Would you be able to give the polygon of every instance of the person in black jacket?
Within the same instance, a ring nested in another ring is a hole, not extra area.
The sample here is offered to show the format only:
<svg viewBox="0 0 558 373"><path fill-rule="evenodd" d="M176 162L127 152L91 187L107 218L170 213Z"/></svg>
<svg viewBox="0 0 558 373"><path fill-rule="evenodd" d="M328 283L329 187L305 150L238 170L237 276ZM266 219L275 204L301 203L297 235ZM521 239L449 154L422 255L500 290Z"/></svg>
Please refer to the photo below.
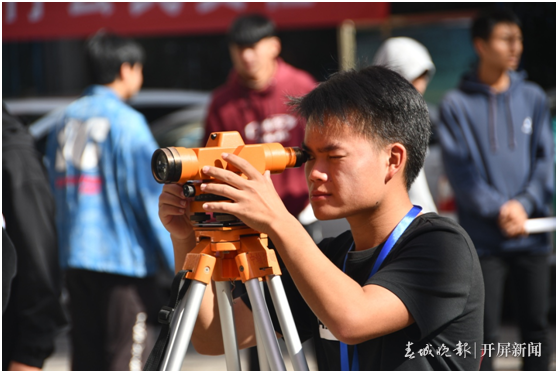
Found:
<svg viewBox="0 0 558 373"><path fill-rule="evenodd" d="M67 323L59 298L61 290L61 281L58 261L56 229L54 224L54 202L39 154L34 147L33 139L26 129L17 119L10 115L3 105L2 122L2 211L5 221L6 232L13 243L17 257L17 269L11 285L10 296L2 318L2 370L36 370L42 367L46 358L53 352L55 335ZM3 274L6 272L4 266L8 264L3 261Z"/></svg>
<svg viewBox="0 0 558 373"><path fill-rule="evenodd" d="M6 231L3 225L2 234L2 298L3 296L2 313L6 310L8 303L10 295L12 281L15 276L17 264L16 255L15 249L12 242L6 232Z"/></svg>

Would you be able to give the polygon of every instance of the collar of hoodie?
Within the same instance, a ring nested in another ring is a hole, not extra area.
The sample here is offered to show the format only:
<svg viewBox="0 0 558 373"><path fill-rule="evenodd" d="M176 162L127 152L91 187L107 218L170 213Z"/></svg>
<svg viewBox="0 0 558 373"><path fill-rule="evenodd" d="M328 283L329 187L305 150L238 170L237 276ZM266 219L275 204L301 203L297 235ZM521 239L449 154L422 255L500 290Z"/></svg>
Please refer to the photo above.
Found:
<svg viewBox="0 0 558 373"><path fill-rule="evenodd" d="M498 103L501 99L504 106L505 117L504 121L507 125L508 133L508 146L510 150L514 150L517 146L515 135L514 116L512 112L512 93L515 89L526 76L525 72L519 72L509 71L510 85L506 91L497 93L493 92L489 86L479 81L475 71L468 74L463 77L460 86L463 91L474 93L481 93L486 95L488 99L488 135L490 140L491 152L496 153L499 148L499 140L497 136L498 112Z"/></svg>

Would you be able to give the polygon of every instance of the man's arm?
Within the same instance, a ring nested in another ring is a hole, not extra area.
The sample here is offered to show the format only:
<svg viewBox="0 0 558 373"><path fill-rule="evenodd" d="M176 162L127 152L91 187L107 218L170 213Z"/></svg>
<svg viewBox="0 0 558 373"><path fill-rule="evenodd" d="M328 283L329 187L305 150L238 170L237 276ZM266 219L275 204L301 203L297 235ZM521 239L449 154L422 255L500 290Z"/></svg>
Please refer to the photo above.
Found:
<svg viewBox="0 0 558 373"><path fill-rule="evenodd" d="M377 285L368 285L363 287L343 272L322 253L301 225L293 216L284 214L281 218L274 219L269 234L303 298L315 314L328 328L337 339L348 344L356 344L394 332L406 327L414 322L413 318L401 300L389 290Z"/></svg>
<svg viewBox="0 0 558 373"><path fill-rule="evenodd" d="M203 206L208 212L232 213L253 229L267 233L276 247L303 298L317 316L339 340L349 344L355 344L400 330L414 322L413 318L401 300L391 292L384 288L376 285L361 286L335 266L319 249L297 220L289 214L274 188L268 171L263 176L246 161L232 154L222 156L248 176L247 180L231 172L219 168L205 167L203 172L227 183L202 184L202 190L231 198L236 203L207 203Z"/></svg>
<svg viewBox="0 0 558 373"><path fill-rule="evenodd" d="M474 140L468 138L465 120L453 107L453 103L447 99L442 102L440 109L440 122L438 128L444 163L444 168L451 185L455 192L455 197L459 202L460 208L466 209L481 217L488 218L498 218L501 206L508 200L497 191L491 187L481 175L471 153L479 150L475 149L469 149L469 143Z"/></svg>
<svg viewBox="0 0 558 373"><path fill-rule="evenodd" d="M549 113L545 98L541 92L541 97L537 102L533 119L533 131L532 153L530 157L532 166L532 171L524 189L515 199L520 202L523 206L527 215L530 216L536 211L544 211L551 196L555 191L555 182L553 168L555 160L554 151L553 136L550 129L550 124Z"/></svg>
<svg viewBox="0 0 558 373"><path fill-rule="evenodd" d="M527 219L535 213L546 210L546 204L554 190L554 175L553 171L554 159L554 154L549 119L549 113L544 95L541 93L539 98L536 103L533 117L532 152L530 155L532 172L530 174L524 189L513 199L505 203L501 208L498 222L504 234L510 237L514 237L525 234L524 226Z"/></svg>

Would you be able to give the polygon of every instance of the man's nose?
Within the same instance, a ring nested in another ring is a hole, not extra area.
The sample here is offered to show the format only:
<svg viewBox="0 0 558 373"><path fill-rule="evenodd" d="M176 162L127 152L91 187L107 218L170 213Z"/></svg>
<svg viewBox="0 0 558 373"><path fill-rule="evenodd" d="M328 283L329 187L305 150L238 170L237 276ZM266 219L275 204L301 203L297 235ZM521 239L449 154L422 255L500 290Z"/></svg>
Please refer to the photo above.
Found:
<svg viewBox="0 0 558 373"><path fill-rule="evenodd" d="M325 169L321 168L316 164L314 164L308 173L308 179L313 182L326 182L328 179L328 175Z"/></svg>
<svg viewBox="0 0 558 373"><path fill-rule="evenodd" d="M522 42L520 39L516 39L512 44L512 51L519 54L522 52L523 46Z"/></svg>
<svg viewBox="0 0 558 373"><path fill-rule="evenodd" d="M253 48L244 48L241 52L241 56L242 60L247 61L252 61L255 57L255 52Z"/></svg>

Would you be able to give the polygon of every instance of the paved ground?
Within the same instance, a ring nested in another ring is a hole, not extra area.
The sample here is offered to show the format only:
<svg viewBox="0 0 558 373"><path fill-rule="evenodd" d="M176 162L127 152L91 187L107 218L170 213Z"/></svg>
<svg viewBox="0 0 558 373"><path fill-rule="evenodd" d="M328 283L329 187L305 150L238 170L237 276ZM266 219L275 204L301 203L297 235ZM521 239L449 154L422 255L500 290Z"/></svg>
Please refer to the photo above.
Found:
<svg viewBox="0 0 558 373"><path fill-rule="evenodd" d="M216 357L209 357L200 355L195 352L193 348L189 348L182 370L189 371L226 371L226 366L224 356ZM47 371L66 371L70 370L70 365L68 355L69 348L67 335L63 334L57 340L55 354L46 361L44 368ZM521 366L521 358L507 357L509 358L497 358L495 364L496 371L512 371L519 370ZM503 329L501 338L502 342L519 342L518 328L507 324ZM556 328L554 324L551 328L552 351L556 351ZM247 353L241 352L241 364L244 370L248 370ZM307 352L307 356L310 370L318 370L313 358ZM282 344L283 353L288 371L292 370L292 366L288 358L288 354ZM556 370L556 356L554 353L551 360L551 370Z"/></svg>

